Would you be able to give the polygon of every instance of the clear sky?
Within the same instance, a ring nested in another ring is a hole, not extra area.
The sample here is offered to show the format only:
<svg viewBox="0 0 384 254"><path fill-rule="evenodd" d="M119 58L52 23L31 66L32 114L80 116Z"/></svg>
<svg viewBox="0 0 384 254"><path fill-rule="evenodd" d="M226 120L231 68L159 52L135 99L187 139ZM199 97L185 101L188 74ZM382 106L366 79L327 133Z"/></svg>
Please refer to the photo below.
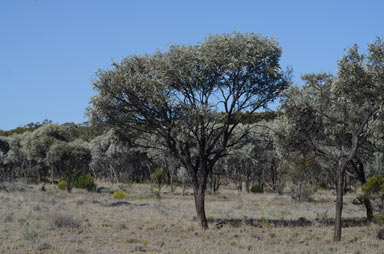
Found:
<svg viewBox="0 0 384 254"><path fill-rule="evenodd" d="M0 129L7 130L32 122L42 121L48 119L58 123L71 122L80 123L87 120L84 114L90 97L94 94L92 90L92 82L96 70L110 68L111 60L119 61L123 57L135 54L152 53L157 49L166 50L170 43L185 44L195 44L203 40L207 34L227 33L235 31L256 33L277 38L283 49L281 63L283 67L290 66L294 69L294 81L300 84L300 76L305 73L325 71L335 74L337 67L337 59L344 54L344 48L352 47L355 42L363 49L378 36L384 36L384 1L380 0L315 0L256 0L250 1L234 0L230 1L222 0L160 0L109 0L0 0Z"/></svg>

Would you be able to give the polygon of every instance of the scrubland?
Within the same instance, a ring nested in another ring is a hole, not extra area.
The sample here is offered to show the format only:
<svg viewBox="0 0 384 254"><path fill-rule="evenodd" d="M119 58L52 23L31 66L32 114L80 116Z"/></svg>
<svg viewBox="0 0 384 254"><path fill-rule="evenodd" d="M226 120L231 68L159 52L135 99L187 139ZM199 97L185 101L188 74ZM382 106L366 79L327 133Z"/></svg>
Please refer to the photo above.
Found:
<svg viewBox="0 0 384 254"><path fill-rule="evenodd" d="M122 188L128 194L123 200L113 200L111 193L97 193L76 189L71 193L67 193L52 185L44 192L40 190L40 184L14 188L8 192L0 191L0 253L95 253L102 254L125 253L292 253L384 253L384 241L376 237L381 226L365 223L365 208L351 204L356 194L350 193L345 196L343 216L348 224L343 230L342 242L336 243L332 242L335 198L331 191L318 191L311 202L296 203L289 195L280 195L272 193L254 194L241 193L229 187L224 187L218 194L206 196L206 211L209 221L209 229L204 231L199 226L196 220L193 196L190 191L183 197L180 188L171 193L168 188L164 188L160 201L152 194L148 185L131 185L111 186L116 189Z"/></svg>

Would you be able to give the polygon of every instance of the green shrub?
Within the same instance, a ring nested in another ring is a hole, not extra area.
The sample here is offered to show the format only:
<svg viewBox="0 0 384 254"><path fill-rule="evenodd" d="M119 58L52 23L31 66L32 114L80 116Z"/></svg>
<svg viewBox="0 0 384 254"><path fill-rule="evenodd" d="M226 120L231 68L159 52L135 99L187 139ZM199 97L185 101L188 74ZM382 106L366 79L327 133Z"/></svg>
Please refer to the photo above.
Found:
<svg viewBox="0 0 384 254"><path fill-rule="evenodd" d="M384 174L379 174L368 178L367 182L364 184L362 188L363 192L364 192L369 195L376 195L384 193Z"/></svg>
<svg viewBox="0 0 384 254"><path fill-rule="evenodd" d="M374 216L372 220L373 222L380 225L384 225L384 174L379 174L368 178L367 181L362 187L363 194L360 196L364 199L361 200L367 199L371 201L373 211L377 213L378 214Z"/></svg>
<svg viewBox="0 0 384 254"><path fill-rule="evenodd" d="M382 213L378 214L377 214L373 216L372 222L374 222L374 223L379 225L382 226L384 225L384 214Z"/></svg>
<svg viewBox="0 0 384 254"><path fill-rule="evenodd" d="M67 182L63 180L58 183L58 188L61 190L66 190L67 186Z"/></svg>
<svg viewBox="0 0 384 254"><path fill-rule="evenodd" d="M119 200L124 198L126 197L126 193L122 191L119 190L119 191L114 192L112 196L112 198L117 199Z"/></svg>
<svg viewBox="0 0 384 254"><path fill-rule="evenodd" d="M97 186L94 181L94 179L92 176L88 175L82 171L78 170L79 169L74 169L73 171L72 169L72 174L71 181L73 185L74 186L72 187L85 189L89 191L95 191ZM60 179L64 180L67 179L67 175L65 173L64 176Z"/></svg>
<svg viewBox="0 0 384 254"><path fill-rule="evenodd" d="M161 185L165 183L167 175L166 174L165 170L162 168L157 168L155 172L151 174L151 180L152 184L155 184L159 186L159 190L161 187Z"/></svg>
<svg viewBox="0 0 384 254"><path fill-rule="evenodd" d="M253 186L252 187L250 191L253 193L262 193L264 192L262 187L260 185L256 184Z"/></svg>
<svg viewBox="0 0 384 254"><path fill-rule="evenodd" d="M264 228L270 228L271 226L270 222L264 217L262 217L261 222L261 227Z"/></svg>
<svg viewBox="0 0 384 254"><path fill-rule="evenodd" d="M151 190L155 195L156 199L160 202L161 198L161 188L164 183L165 183L167 176L167 175L164 169L162 168L157 168L155 172L151 174ZM155 192L154 190L154 186L157 186L157 190Z"/></svg>
<svg viewBox="0 0 384 254"><path fill-rule="evenodd" d="M96 185L94 181L93 177L92 177L88 175L83 174L79 176L74 180L74 187L77 188L81 188L89 190L87 191L92 191L96 190Z"/></svg>
<svg viewBox="0 0 384 254"><path fill-rule="evenodd" d="M322 182L321 181L318 185L318 188L321 190L328 190L328 187L326 183Z"/></svg>

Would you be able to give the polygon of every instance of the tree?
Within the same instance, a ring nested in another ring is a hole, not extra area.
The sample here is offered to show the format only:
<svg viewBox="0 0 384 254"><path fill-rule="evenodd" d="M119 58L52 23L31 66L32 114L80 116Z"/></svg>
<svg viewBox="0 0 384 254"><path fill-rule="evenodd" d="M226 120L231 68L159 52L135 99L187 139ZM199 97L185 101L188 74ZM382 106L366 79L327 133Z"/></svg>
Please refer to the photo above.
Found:
<svg viewBox="0 0 384 254"><path fill-rule="evenodd" d="M315 179L319 172L319 166L315 160L309 156L300 152L295 152L290 154L289 154L288 158L285 158L283 166L291 182L295 185L296 189L293 190L292 197L299 202L308 201L310 197L316 190L316 184Z"/></svg>
<svg viewBox="0 0 384 254"><path fill-rule="evenodd" d="M233 33L229 34L208 36L205 41L195 46L172 45L167 52L158 52L152 55L134 56L126 58L120 63L114 63L112 70L98 72L93 86L98 94L91 99L91 106L88 111L92 121L127 128L135 128L141 131L156 134L163 146L167 147L186 169L190 176L194 192L195 204L198 219L203 228L208 228L205 212L205 193L208 177L217 161L227 154L226 150L242 139L243 134L236 140L229 141L233 132L241 121L241 112L249 111L251 113L263 108L280 94L289 84L289 72L282 72L279 65L281 49L275 40L253 34Z"/></svg>
<svg viewBox="0 0 384 254"><path fill-rule="evenodd" d="M0 136L0 180L6 179L9 175L10 175L8 170L9 168L9 166L7 162L7 154L10 149L8 138Z"/></svg>
<svg viewBox="0 0 384 254"><path fill-rule="evenodd" d="M180 166L180 162L172 154L167 147L158 142L158 137L154 134L149 135L147 134L143 134L137 137L136 142L138 146L137 150L145 153L147 158L152 162L152 168L162 168L167 176L167 183L172 189L173 185L173 178L175 178L177 174L177 170Z"/></svg>
<svg viewBox="0 0 384 254"><path fill-rule="evenodd" d="M26 132L21 134L13 134L12 136L8 137L9 151L6 153L4 158L8 172L8 176L14 177L17 176L22 176L26 177L30 176L31 162L28 160L26 155L23 150L23 141L26 137L30 135L30 132Z"/></svg>
<svg viewBox="0 0 384 254"><path fill-rule="evenodd" d="M304 75L303 80L307 83L303 88L293 87L287 91L283 104L285 127L283 138L285 146L304 151L309 151L332 162L334 171L337 175L336 194L337 192L334 241L341 241L341 225L344 184L346 169L355 157L364 142L372 133L368 127L383 116L384 90L384 43L379 39L368 46L369 55L359 54L357 44L351 49L347 50L347 54L339 60L338 75L334 77L325 73Z"/></svg>
<svg viewBox="0 0 384 254"><path fill-rule="evenodd" d="M105 173L109 172L109 176L111 180L125 177L127 179L131 181L135 179L136 181L145 176L149 178L150 173L149 169L151 165L145 154L134 149L128 140L113 129L93 139L90 143L90 148L92 159L90 167L96 177L96 175L106 177Z"/></svg>
<svg viewBox="0 0 384 254"><path fill-rule="evenodd" d="M34 168L36 169L39 180L46 176L47 176L48 168L46 161L47 154L51 146L57 142L69 142L70 138L68 131L63 127L56 124L45 124L36 129L28 135L26 135L22 142L22 148L27 158L31 163ZM51 174L53 180L54 176L54 172L52 167Z"/></svg>
<svg viewBox="0 0 384 254"><path fill-rule="evenodd" d="M232 139L236 139L239 135L243 135L244 133L243 129L251 129L247 133L238 144L228 149L229 156L222 159L224 165L226 176L233 179L239 183L239 189L242 190L242 182L245 181L245 188L248 193L251 181L253 183L258 180L258 184L262 189L267 186L272 188L274 190L283 191L280 187L281 174L278 170L279 160L275 145L274 135L273 137L275 119L272 118L267 121L260 119L255 121L252 116L253 123L249 124L250 120L246 119L247 124L240 124L233 134Z"/></svg>
<svg viewBox="0 0 384 254"><path fill-rule="evenodd" d="M67 179L67 190L70 194L73 185L72 172L75 169L86 171L88 170L89 166L88 166L91 160L91 156L89 146L87 142L78 139L71 142L58 142L52 145L49 150L47 154L47 163L51 166L62 172L65 172Z"/></svg>

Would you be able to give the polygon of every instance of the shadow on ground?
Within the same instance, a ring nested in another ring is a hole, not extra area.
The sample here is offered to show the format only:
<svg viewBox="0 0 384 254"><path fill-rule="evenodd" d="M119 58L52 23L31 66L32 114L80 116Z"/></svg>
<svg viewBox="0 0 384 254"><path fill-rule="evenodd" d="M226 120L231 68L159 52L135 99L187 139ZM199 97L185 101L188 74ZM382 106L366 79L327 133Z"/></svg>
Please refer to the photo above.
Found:
<svg viewBox="0 0 384 254"><path fill-rule="evenodd" d="M264 219L254 219L250 218L238 219L208 219L208 222L215 225L216 227L220 228L224 225L228 225L237 226L246 225L258 227L299 227L322 226L334 226L334 219L316 219L312 221L307 219L303 217L301 217L296 220L272 219L262 218ZM346 218L342 220L342 227L354 227L365 226L369 223L366 218Z"/></svg>

